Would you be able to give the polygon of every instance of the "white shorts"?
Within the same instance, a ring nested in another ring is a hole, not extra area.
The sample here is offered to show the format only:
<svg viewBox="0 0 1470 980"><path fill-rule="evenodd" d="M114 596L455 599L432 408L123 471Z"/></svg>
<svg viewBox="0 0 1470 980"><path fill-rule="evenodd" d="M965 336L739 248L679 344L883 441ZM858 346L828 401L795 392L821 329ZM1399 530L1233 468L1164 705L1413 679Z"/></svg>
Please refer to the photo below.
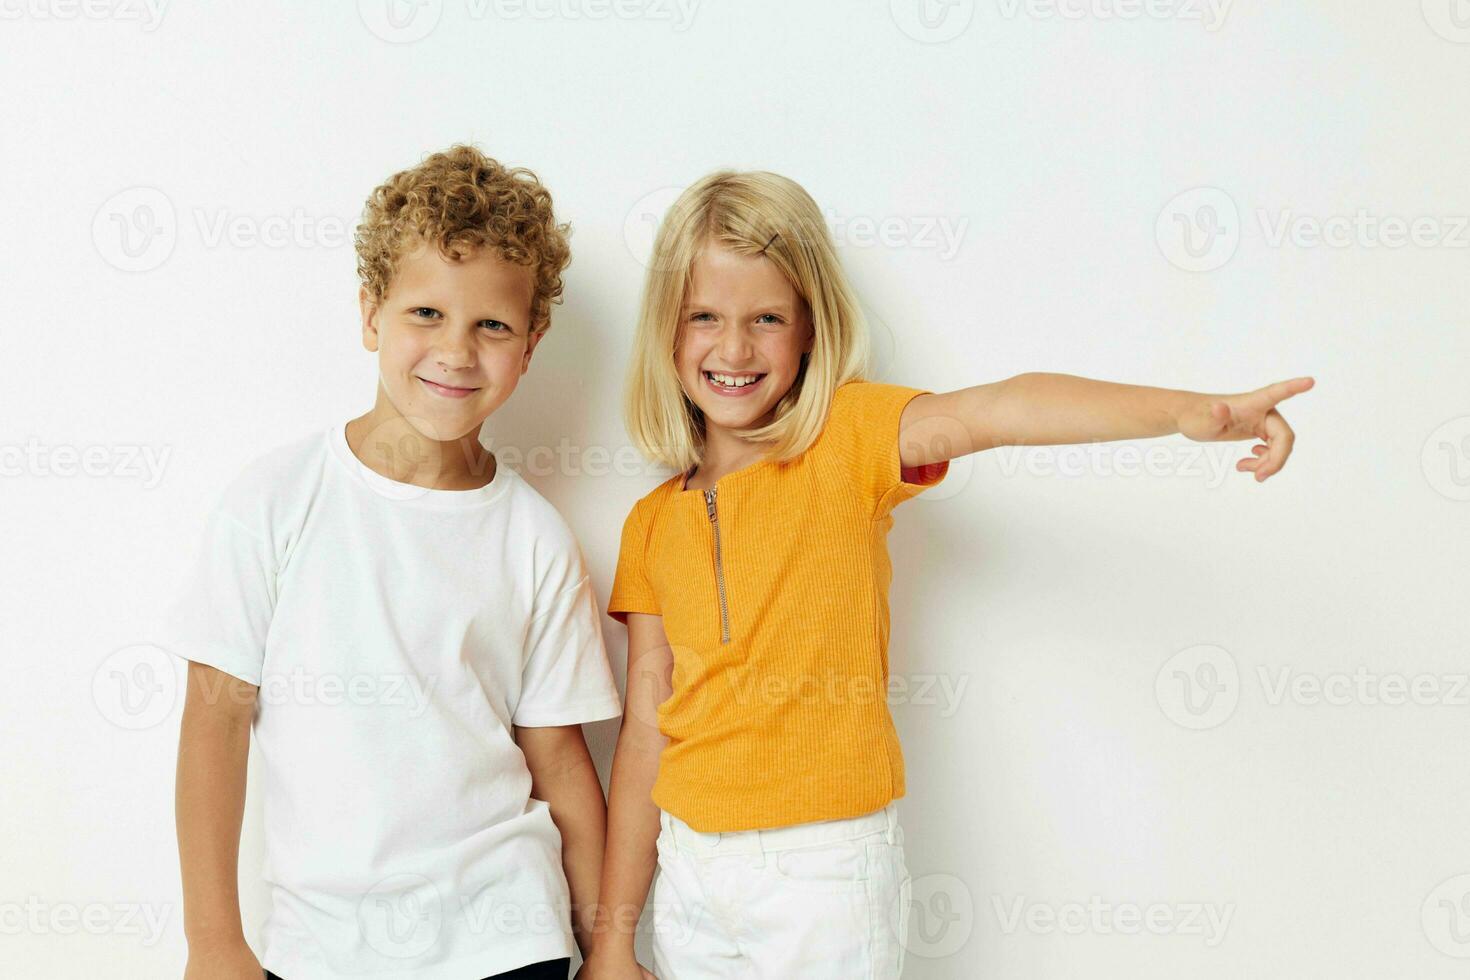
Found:
<svg viewBox="0 0 1470 980"><path fill-rule="evenodd" d="M855 818L807 823L773 829L703 834L665 811L661 811L657 873L652 886L654 973L662 980L822 980L894 980L901 975L908 930L910 885L895 804Z"/></svg>

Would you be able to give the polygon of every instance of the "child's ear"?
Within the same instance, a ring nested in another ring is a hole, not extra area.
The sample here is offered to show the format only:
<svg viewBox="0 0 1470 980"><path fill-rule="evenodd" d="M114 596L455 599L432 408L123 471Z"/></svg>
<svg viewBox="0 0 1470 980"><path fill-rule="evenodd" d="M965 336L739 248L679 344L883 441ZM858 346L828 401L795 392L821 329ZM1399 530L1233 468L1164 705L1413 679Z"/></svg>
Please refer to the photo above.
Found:
<svg viewBox="0 0 1470 980"><path fill-rule="evenodd" d="M523 374L527 371L534 350L544 335L546 331L536 331L531 333L528 337L526 349L523 355L521 374Z"/></svg>
<svg viewBox="0 0 1470 980"><path fill-rule="evenodd" d="M372 298L365 286L361 286L359 292L359 299L362 321L363 342L365 349L371 352L376 352L378 348L378 336L377 323L378 305Z"/></svg>

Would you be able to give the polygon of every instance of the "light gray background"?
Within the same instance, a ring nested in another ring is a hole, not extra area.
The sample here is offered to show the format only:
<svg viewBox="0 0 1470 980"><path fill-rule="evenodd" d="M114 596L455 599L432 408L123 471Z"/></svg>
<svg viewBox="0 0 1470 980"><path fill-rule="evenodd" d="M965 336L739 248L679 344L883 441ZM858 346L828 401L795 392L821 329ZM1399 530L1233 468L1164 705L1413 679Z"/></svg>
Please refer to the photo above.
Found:
<svg viewBox="0 0 1470 980"><path fill-rule="evenodd" d="M184 962L172 805L178 681L133 646L182 580L213 497L253 455L369 408L376 361L360 347L350 232L367 192L390 173L460 139L538 172L576 232L566 302L514 400L485 427L488 443L544 451L523 472L571 521L606 599L623 514L662 474L634 463L617 409L650 228L677 189L718 165L772 169L798 179L828 211L845 261L874 322L879 379L943 390L1039 370L1223 393L1311 373L1319 386L1284 407L1300 438L1288 469L1262 487L1232 469L1247 445L1199 447L1178 437L1065 452L996 453L957 462L942 488L900 508L893 536L895 713L909 764L902 814L916 889L908 978L1461 978L1470 956L1470 766L1466 765L1465 543L1470 510L1470 396L1466 389L1470 188L1470 5L1461 0L1223 4L1197 0L904 0L839 3L547 0L382 2L141 5L0 0L0 142L3 515L0 592L7 683L0 685L0 973L32 977L176 977ZM251 937L262 916L258 798L247 813L241 877ZM605 778L617 726L588 727ZM605 634L621 678L624 631L609 619Z"/></svg>

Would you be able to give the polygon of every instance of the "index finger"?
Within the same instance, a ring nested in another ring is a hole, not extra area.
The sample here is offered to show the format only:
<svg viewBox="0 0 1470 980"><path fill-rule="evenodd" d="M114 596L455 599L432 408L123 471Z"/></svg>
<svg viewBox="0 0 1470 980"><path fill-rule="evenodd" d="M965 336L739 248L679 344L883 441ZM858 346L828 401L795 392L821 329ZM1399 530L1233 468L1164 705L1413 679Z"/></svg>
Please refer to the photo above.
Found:
<svg viewBox="0 0 1470 980"><path fill-rule="evenodd" d="M1271 407L1291 397L1311 389L1315 383L1314 377L1305 376L1279 382L1263 387L1260 391L1267 399Z"/></svg>

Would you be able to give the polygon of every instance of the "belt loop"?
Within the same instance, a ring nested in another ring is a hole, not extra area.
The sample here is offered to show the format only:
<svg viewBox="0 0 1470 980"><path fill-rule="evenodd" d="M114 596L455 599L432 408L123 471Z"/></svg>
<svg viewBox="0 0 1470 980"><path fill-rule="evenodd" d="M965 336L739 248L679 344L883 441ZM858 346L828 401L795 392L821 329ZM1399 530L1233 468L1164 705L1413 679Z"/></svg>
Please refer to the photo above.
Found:
<svg viewBox="0 0 1470 980"><path fill-rule="evenodd" d="M677 848L678 844L677 836L671 814L664 810L660 809L660 820L662 828L667 836L668 842Z"/></svg>
<svg viewBox="0 0 1470 980"><path fill-rule="evenodd" d="M751 867L758 869L764 868L767 860L766 847L766 841L761 829L757 828L750 831L754 837L756 845L755 851L752 857Z"/></svg>
<svg viewBox="0 0 1470 980"><path fill-rule="evenodd" d="M896 803L890 802L885 809L886 817L886 836L889 843L901 843L898 825Z"/></svg>

